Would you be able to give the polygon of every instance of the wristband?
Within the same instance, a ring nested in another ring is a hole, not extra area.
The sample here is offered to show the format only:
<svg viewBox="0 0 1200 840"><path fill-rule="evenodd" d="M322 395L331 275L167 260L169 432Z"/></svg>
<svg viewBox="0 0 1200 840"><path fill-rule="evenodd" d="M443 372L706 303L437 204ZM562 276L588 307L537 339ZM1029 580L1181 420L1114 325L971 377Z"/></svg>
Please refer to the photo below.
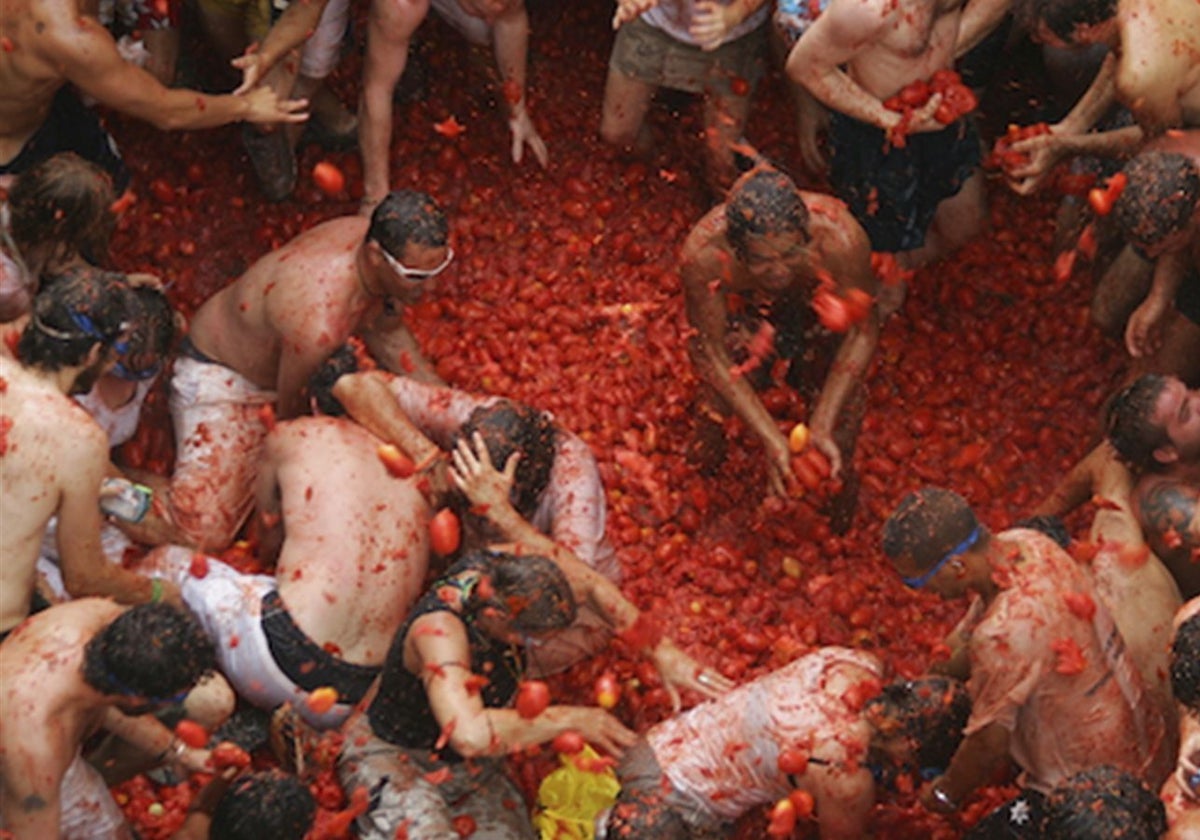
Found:
<svg viewBox="0 0 1200 840"><path fill-rule="evenodd" d="M156 577L151 580L151 593L150 604L159 603L163 600L164 588L162 581Z"/></svg>
<svg viewBox="0 0 1200 840"><path fill-rule="evenodd" d="M940 807L944 808L949 812L953 812L959 809L958 803L944 790L940 786L936 786L931 790L931 795L933 799Z"/></svg>
<svg viewBox="0 0 1200 840"><path fill-rule="evenodd" d="M162 764L169 758L173 761L179 761L188 748L185 744L175 736L172 736L167 746L155 759L155 764Z"/></svg>

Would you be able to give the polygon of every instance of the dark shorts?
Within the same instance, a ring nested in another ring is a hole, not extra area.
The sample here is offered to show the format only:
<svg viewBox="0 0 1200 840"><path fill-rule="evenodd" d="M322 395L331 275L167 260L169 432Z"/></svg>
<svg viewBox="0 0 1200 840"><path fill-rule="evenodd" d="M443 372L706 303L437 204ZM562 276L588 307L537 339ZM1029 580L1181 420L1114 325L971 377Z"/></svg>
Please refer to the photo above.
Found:
<svg viewBox="0 0 1200 840"><path fill-rule="evenodd" d="M0 175L19 175L44 160L64 152L72 152L100 167L111 176L116 194L122 194L130 182L130 176L114 140L101 124L95 111L84 106L73 89L64 85L57 93L45 121L29 139L14 159L0 166Z"/></svg>
<svg viewBox="0 0 1200 840"><path fill-rule="evenodd" d="M978 166L981 158L979 134L972 120L962 120L938 132L909 135L904 149L890 147L882 129L833 112L829 134L832 157L830 178L834 193L844 201L868 234L873 251L898 252L912 250L924 244L926 234L941 201L956 194Z"/></svg>
<svg viewBox="0 0 1200 840"><path fill-rule="evenodd" d="M1174 304L1177 311L1193 323L1200 327L1200 269L1193 268L1183 279L1175 297Z"/></svg>
<svg viewBox="0 0 1200 840"><path fill-rule="evenodd" d="M321 687L332 687L338 692L339 702L353 704L361 700L380 671L380 667L360 665L344 661L314 642L297 626L276 591L270 591L262 599L262 628L273 657L282 672L299 687L310 692Z"/></svg>
<svg viewBox="0 0 1200 840"><path fill-rule="evenodd" d="M710 52L682 42L639 18L622 26L618 31L610 58L610 66L625 75L655 86L695 93L702 93L709 90L722 95L732 95L734 80L740 80L753 89L765 71L768 29L765 24L749 33Z"/></svg>

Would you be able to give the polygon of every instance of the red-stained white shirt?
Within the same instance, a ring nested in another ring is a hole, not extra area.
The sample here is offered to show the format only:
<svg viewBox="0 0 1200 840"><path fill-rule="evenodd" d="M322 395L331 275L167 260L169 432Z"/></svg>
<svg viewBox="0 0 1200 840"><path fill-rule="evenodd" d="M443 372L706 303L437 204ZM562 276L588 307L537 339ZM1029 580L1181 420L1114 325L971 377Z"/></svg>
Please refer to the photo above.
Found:
<svg viewBox="0 0 1200 840"><path fill-rule="evenodd" d="M1015 528L994 537L1014 546L1014 556L993 574L1003 589L985 611L978 601L961 626L970 633L972 714L965 732L967 736L996 722L1011 732L1011 757L1023 768L1022 784L1045 791L1076 773L1099 764L1110 764L1157 783L1167 768L1165 725L1158 707L1145 696L1144 684L1113 621L1095 589L1090 572L1040 532ZM1091 619L1072 611L1065 595L1086 595L1096 607Z"/></svg>
<svg viewBox="0 0 1200 840"><path fill-rule="evenodd" d="M817 757L838 762L848 757L865 758L854 745L840 746L840 740L860 718L862 710L850 707L840 694L832 694L825 690L826 675L835 667L851 666L861 670L862 679L881 679L883 667L876 658L864 652L829 646L802 657L786 666L731 691L718 700L706 702L651 728L645 736L666 778L694 810L720 822L735 820L752 807L784 797L794 788L778 767L779 754L790 747L805 745Z"/></svg>

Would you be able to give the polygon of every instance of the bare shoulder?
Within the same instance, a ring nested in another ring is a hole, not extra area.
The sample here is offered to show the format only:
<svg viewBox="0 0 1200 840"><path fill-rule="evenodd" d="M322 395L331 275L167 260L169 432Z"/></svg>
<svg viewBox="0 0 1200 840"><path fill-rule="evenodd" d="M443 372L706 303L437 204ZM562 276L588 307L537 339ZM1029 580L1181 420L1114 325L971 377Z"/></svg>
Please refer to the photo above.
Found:
<svg viewBox="0 0 1200 840"><path fill-rule="evenodd" d="M832 0L818 20L827 19L826 31L841 33L848 36L862 32L875 32L898 16L902 14L901 3L896 0Z"/></svg>

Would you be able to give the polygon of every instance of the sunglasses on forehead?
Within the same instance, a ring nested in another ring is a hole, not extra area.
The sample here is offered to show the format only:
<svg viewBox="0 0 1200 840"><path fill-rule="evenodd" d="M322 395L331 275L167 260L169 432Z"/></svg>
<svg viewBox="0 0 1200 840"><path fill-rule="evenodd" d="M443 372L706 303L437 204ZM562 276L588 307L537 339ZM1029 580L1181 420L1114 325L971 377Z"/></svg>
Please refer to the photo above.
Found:
<svg viewBox="0 0 1200 840"><path fill-rule="evenodd" d="M417 282L437 276L447 268L454 258L454 250L448 246L445 259L436 267L432 269L415 269L407 267L393 256L384 248L380 246L380 251L389 265L399 276L408 281Z"/></svg>

